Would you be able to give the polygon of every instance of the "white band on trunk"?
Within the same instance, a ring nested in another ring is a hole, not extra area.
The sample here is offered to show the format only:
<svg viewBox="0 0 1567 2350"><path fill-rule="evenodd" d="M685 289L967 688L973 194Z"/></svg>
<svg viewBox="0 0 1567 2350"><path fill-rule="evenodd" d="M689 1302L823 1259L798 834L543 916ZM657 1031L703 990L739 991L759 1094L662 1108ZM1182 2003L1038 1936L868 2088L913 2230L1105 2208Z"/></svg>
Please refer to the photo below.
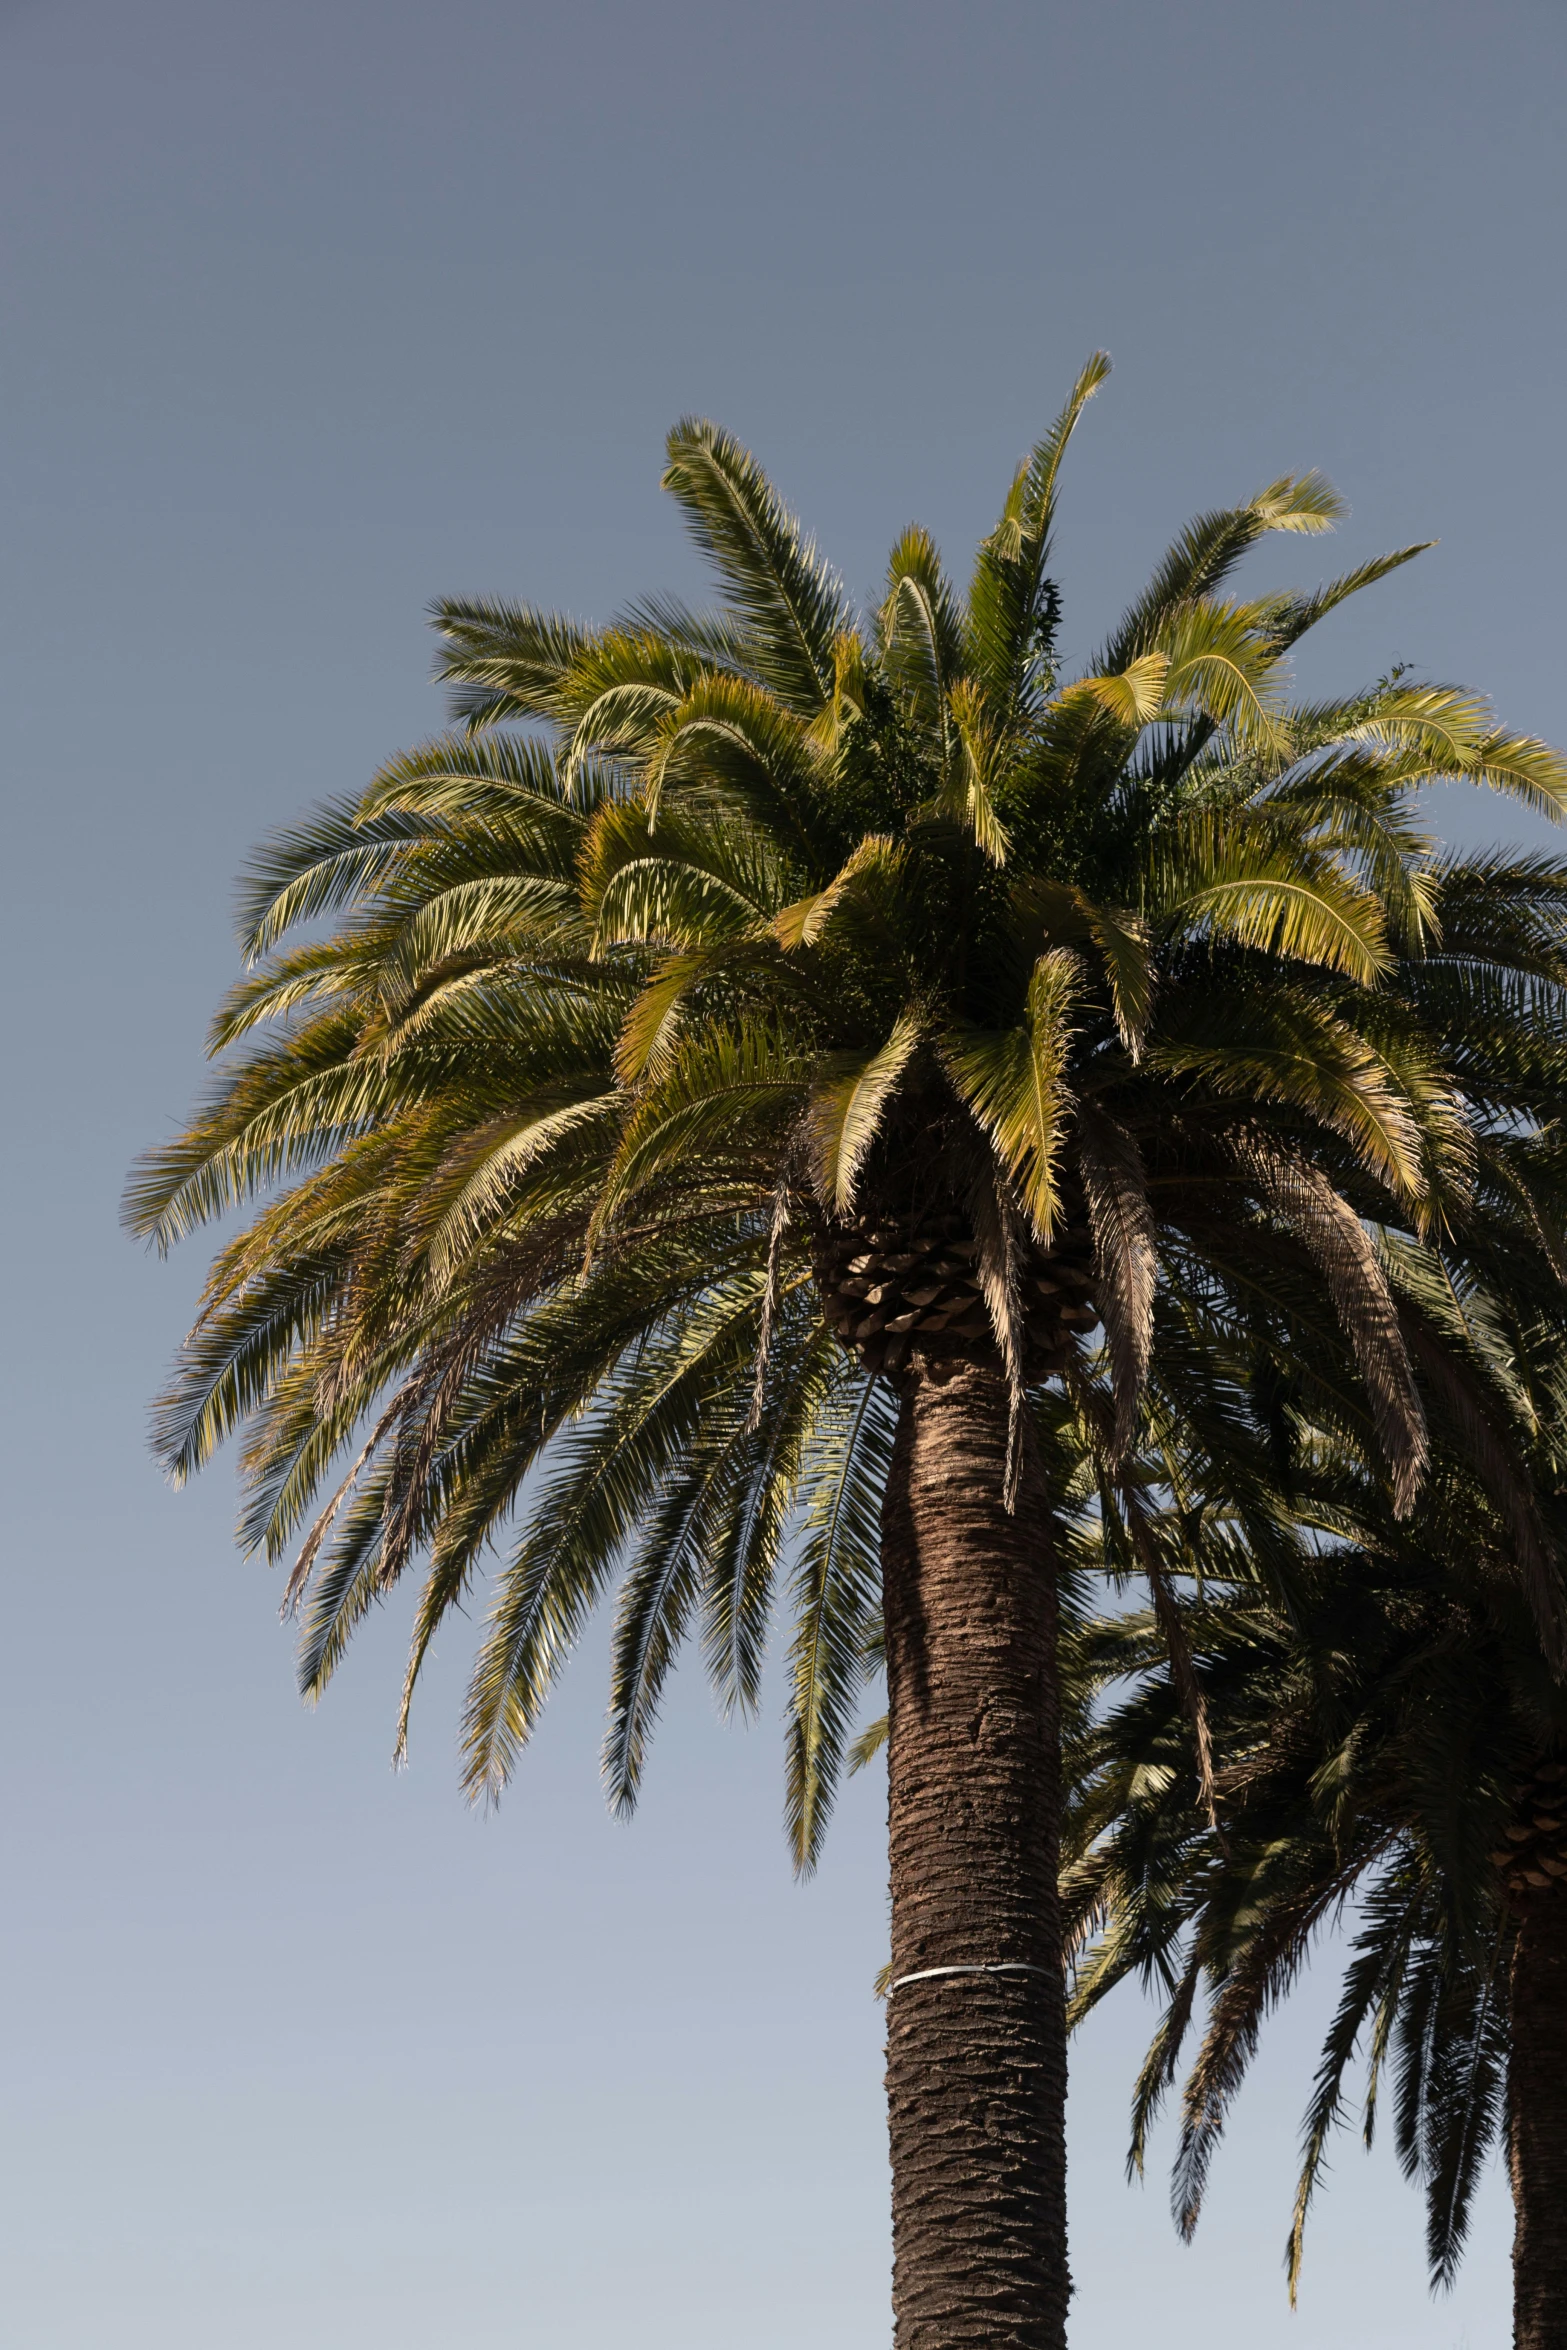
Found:
<svg viewBox="0 0 1567 2350"><path fill-rule="evenodd" d="M979 1964L940 1966L907 1974L894 1980L888 1987L888 1995L905 1984L940 1977L964 1975L989 1975L1016 1972L1049 1975L1053 1970L1026 1962L992 1962Z"/></svg>

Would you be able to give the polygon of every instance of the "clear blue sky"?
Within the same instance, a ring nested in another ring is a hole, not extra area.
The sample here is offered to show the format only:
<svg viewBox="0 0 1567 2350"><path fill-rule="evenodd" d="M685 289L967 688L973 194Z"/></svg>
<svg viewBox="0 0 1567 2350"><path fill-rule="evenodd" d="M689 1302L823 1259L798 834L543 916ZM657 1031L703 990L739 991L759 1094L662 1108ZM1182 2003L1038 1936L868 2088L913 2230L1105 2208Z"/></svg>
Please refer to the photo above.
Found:
<svg viewBox="0 0 1567 2350"><path fill-rule="evenodd" d="M888 2338L877 1970L885 1935L879 1787L855 1783L816 1883L791 1884L781 1834L779 1709L748 1732L718 1729L694 1678L672 1706L642 1817L612 1825L595 1788L603 1657L590 1646L499 1817L466 1814L452 1767L462 1641L448 1641L404 1777L388 1771L401 1619L388 1610L317 1715L299 1709L269 1573L234 1558L227 1473L171 1496L147 1460L143 1420L200 1268L141 1259L115 1228L123 1169L189 1102L206 1012L231 972L230 880L254 837L440 723L422 607L436 591L511 591L591 614L694 573L657 486L662 432L684 410L713 413L756 447L861 591L916 514L960 562L1089 348L1108 344L1117 366L1075 449L1062 544L1070 644L1084 650L1188 511L1318 463L1353 501L1334 564L1421 536L1442 545L1323 629L1307 682L1360 680L1401 657L1484 686L1516 725L1562 738L1564 64L1560 0L903 0L575 0L30 0L0 0L0 186L4 1123L3 2114L5 2320L18 2350L609 2350L863 2350ZM1283 2021L1241 2111L1196 2250L1175 2244L1160 2184L1122 2184L1123 2111L1140 2018L1115 2012L1079 2052L1073 2099L1076 2344L1450 2350L1505 2337L1507 2211L1493 2179L1458 2293L1426 2300L1417 2205L1386 2154L1342 2147L1293 2321L1277 2266L1320 1984ZM1314 574L1323 554L1296 543L1258 575Z"/></svg>

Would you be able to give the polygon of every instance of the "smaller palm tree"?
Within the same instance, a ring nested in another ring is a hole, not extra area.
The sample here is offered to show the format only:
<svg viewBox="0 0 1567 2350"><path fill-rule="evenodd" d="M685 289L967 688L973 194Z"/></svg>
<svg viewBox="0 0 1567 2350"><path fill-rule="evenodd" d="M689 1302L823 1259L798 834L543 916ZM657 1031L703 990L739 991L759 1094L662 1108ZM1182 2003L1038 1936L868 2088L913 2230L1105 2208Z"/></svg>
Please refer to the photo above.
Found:
<svg viewBox="0 0 1567 2350"><path fill-rule="evenodd" d="M1286 1608L1232 1518L1228 1545L1210 1546L1204 1595L1181 1610L1202 1689L1220 1817L1207 1809L1186 1702L1157 1618L1131 1615L1079 1637L1089 1679L1138 1675L1137 1689L1082 1734L1076 1748L1068 1906L1085 1933L1074 2006L1083 2015L1134 1969L1164 1982L1168 2001L1134 2092L1131 2164L1141 2170L1151 2124L1179 2072L1200 1989L1208 1990L1209 2017L1184 2086L1173 2185L1177 2226L1195 2229L1212 2160L1269 2011L1288 1991L1318 1939L1349 1905L1355 1917L1340 1994L1310 2099L1286 2268L1294 2298L1308 2213L1359 2052L1366 2058L1364 2136L1369 2146L1390 2074L1398 2159L1425 2191L1432 2282L1450 2282L1462 2252L1476 2179L1487 2153L1505 2132L1515 2201L1515 2342L1529 2350L1559 2343L1567 2326L1567 2268L1557 2198L1567 2132L1567 1697L1519 1578L1514 1541L1470 1466L1439 1446L1418 1510L1400 1522L1343 1449L1321 1448L1288 1504L1312 1535L1295 1558ZM1560 1335L1536 1330L1547 1358L1533 1398L1567 1393ZM1567 1513L1535 1489L1560 1555Z"/></svg>

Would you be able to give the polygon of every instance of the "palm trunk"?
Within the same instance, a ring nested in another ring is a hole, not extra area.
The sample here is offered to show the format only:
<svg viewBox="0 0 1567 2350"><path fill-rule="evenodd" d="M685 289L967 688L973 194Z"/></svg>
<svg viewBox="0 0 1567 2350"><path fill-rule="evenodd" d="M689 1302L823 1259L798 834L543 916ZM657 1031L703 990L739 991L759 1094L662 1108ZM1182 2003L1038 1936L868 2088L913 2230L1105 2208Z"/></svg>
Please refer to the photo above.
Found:
<svg viewBox="0 0 1567 2350"><path fill-rule="evenodd" d="M1514 2339L1516 2350L1567 2350L1567 1892L1553 1891L1525 1904L1518 1929L1511 1980L1511 2049L1509 2069L1510 2166L1515 2215L1514 2260Z"/></svg>
<svg viewBox="0 0 1567 2350"><path fill-rule="evenodd" d="M1069 2292L1065 2197L1065 2027L1058 1885L1060 1784L1055 1591L1047 1492L1030 1443L1015 1515L1002 1507L1008 1396L998 1369L963 1362L931 1366L906 1388L883 1516L883 1561L888 1683L892 1987L888 1998L887 2083L893 2188L894 2296L896 2350L1063 2350Z"/></svg>

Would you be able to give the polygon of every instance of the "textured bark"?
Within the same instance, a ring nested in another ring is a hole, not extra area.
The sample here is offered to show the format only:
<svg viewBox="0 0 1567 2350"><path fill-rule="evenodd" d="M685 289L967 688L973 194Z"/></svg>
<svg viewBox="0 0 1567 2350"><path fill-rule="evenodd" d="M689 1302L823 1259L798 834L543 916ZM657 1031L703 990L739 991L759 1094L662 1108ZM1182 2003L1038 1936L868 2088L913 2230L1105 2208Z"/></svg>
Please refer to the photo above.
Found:
<svg viewBox="0 0 1567 2350"><path fill-rule="evenodd" d="M895 2342L903 2350L1063 2350L1068 2298L1064 2126L1066 2055L1058 1886L1060 1784L1055 1592L1047 1494L1030 1445L1015 1516L1002 1508L1008 1401L1000 1370L971 1362L930 1367L906 1386L884 1512L883 1548L888 1677L892 1983L888 2002L887 2075L893 2190ZM926 1975L925 1970L1001 1963L1033 1971Z"/></svg>
<svg viewBox="0 0 1567 2350"><path fill-rule="evenodd" d="M843 1345L874 1373L923 1375L933 1363L965 1359L992 1345L994 1333L984 1295L979 1246L968 1216L928 1206L899 1216L872 1208L852 1223L839 1221L819 1230L815 1247L815 1269L826 1319ZM1063 1367L1073 1332L1091 1327L1099 1318L1092 1271L1093 1243L1085 1223L1063 1224L1047 1253L1025 1235L1018 1262L1019 1337L1031 1383Z"/></svg>
<svg viewBox="0 0 1567 2350"><path fill-rule="evenodd" d="M1509 2071L1510 2165L1515 2215L1514 2260L1514 2339L1516 2350L1567 2350L1567 1892L1552 1890L1527 1903L1520 1918L1511 1983L1511 2050Z"/></svg>

